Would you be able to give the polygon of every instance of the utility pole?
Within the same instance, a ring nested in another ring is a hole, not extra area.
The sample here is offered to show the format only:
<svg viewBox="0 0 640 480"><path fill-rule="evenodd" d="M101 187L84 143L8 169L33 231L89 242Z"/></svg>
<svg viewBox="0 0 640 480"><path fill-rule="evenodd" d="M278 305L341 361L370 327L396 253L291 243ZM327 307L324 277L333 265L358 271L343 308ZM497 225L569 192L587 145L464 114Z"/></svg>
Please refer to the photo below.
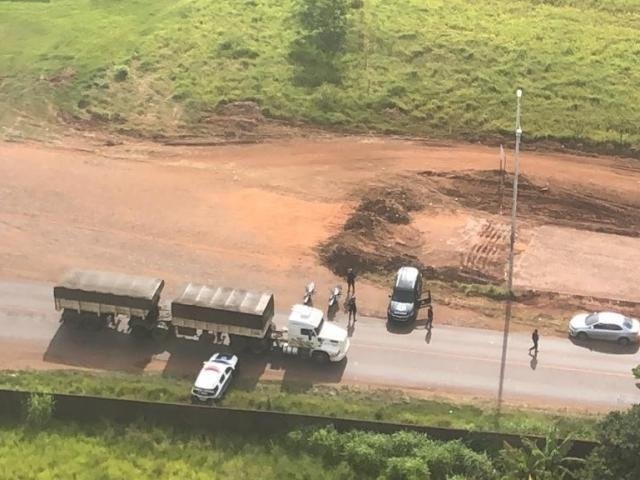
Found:
<svg viewBox="0 0 640 480"><path fill-rule="evenodd" d="M506 167L506 157L504 149L502 143L500 146L500 156L499 161L500 159L499 176L500 176L499 183L499 214L502 215L503 213L503 199L504 183L504 179Z"/></svg>
<svg viewBox="0 0 640 480"><path fill-rule="evenodd" d="M520 123L520 114L521 112L520 103L523 91L519 88L516 92L517 101L516 124L516 140L514 164L513 198L512 202L511 227L507 282L507 290L509 297L507 301L505 312L505 322L503 334L503 341L499 384L498 399L498 406L497 411L499 416L501 408L503 393L504 376L505 372L509 330L512 311L513 281L514 257L514 250L516 235L516 219L519 171L519 153L522 131Z"/></svg>
<svg viewBox="0 0 640 480"><path fill-rule="evenodd" d="M516 140L514 164L513 197L512 202L511 225L510 241L509 260L509 268L507 282L507 288L509 293L512 294L513 280L514 258L514 249L516 233L516 215L517 207L518 185L519 169L520 165L519 158L519 154L522 131L520 123L520 118L521 108L520 103L522 95L522 90L518 89L516 93L517 99L516 126Z"/></svg>

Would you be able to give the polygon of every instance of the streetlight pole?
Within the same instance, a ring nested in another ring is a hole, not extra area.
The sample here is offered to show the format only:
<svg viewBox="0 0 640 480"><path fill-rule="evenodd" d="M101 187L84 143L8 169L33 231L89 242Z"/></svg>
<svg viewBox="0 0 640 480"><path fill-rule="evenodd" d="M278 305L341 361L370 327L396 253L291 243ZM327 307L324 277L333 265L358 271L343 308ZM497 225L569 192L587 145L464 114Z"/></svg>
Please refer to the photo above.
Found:
<svg viewBox="0 0 640 480"><path fill-rule="evenodd" d="M516 215L517 207L518 185L519 169L520 165L519 158L519 154L522 131L520 123L520 118L521 108L520 103L522 95L522 90L518 89L516 93L517 99L516 126L516 140L514 166L513 194L511 220L510 248L509 253L509 266L507 282L507 288L509 293L512 294L513 280L514 258L514 249L516 233Z"/></svg>
<svg viewBox="0 0 640 480"><path fill-rule="evenodd" d="M505 322L503 334L502 354L501 361L497 409L498 417L500 414L502 400L508 341L508 337L512 311L513 281L514 259L514 250L516 235L516 219L519 171L519 154L522 131L520 123L520 114L521 112L520 103L523 91L519 88L516 92L517 101L516 124L516 142L514 164L513 194L511 220L511 227L508 268L507 285L508 297L505 312Z"/></svg>

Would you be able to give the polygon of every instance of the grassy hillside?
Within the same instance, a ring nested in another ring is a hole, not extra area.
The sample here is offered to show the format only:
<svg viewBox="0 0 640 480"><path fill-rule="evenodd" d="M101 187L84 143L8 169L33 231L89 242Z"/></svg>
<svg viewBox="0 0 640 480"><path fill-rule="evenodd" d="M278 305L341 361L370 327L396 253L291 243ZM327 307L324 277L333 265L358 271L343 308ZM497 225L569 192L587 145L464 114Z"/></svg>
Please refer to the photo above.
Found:
<svg viewBox="0 0 640 480"><path fill-rule="evenodd" d="M295 0L153 0L52 0L48 3L0 1L0 132L5 136L18 135L43 122L74 118L105 124L112 128L170 134L200 126L204 117L224 101L255 100L268 116L361 129L400 132L429 136L482 139L512 134L516 86L524 87L523 126L527 140L550 138L584 145L612 143L640 144L640 42L640 3L634 0L484 0L476 2L465 0L375 0L353 1L362 8L349 8L346 47L335 57L340 80L316 86L293 81L297 66L290 51L301 30Z"/></svg>

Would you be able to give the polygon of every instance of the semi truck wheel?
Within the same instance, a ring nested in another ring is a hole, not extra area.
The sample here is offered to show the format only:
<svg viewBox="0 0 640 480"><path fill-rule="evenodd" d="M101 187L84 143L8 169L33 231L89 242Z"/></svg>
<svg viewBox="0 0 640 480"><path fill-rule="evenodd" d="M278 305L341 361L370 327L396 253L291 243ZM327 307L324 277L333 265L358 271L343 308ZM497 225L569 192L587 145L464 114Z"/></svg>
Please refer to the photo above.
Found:
<svg viewBox="0 0 640 480"><path fill-rule="evenodd" d="M230 345L233 350L238 353L241 353L247 350L248 344L247 338L237 335L230 335Z"/></svg>
<svg viewBox="0 0 640 480"><path fill-rule="evenodd" d="M151 332L146 328L140 325L135 325L131 327L131 335L136 338L147 338L149 337Z"/></svg>
<svg viewBox="0 0 640 480"><path fill-rule="evenodd" d="M251 353L256 354L261 354L267 351L268 347L267 342L265 339L253 339L249 344L249 349Z"/></svg>
<svg viewBox="0 0 640 480"><path fill-rule="evenodd" d="M85 312L82 319L83 325L86 328L90 330L95 331L101 330L104 324L104 320L102 316L94 313L87 313Z"/></svg>
<svg viewBox="0 0 640 480"><path fill-rule="evenodd" d="M326 364L330 362L329 355L325 352L319 351L315 351L313 352L312 353L312 359L318 364Z"/></svg>
<svg viewBox="0 0 640 480"><path fill-rule="evenodd" d="M214 343L214 336L210 333L207 331L203 331L200 335L198 339L201 342L206 344L210 344Z"/></svg>
<svg viewBox="0 0 640 480"><path fill-rule="evenodd" d="M161 342L167 340L169 337L172 329L164 322L160 322L154 327L151 333L153 340L157 342Z"/></svg>
<svg viewBox="0 0 640 480"><path fill-rule="evenodd" d="M74 327L79 327L80 316L77 311L69 309L64 309L60 318L61 322Z"/></svg>

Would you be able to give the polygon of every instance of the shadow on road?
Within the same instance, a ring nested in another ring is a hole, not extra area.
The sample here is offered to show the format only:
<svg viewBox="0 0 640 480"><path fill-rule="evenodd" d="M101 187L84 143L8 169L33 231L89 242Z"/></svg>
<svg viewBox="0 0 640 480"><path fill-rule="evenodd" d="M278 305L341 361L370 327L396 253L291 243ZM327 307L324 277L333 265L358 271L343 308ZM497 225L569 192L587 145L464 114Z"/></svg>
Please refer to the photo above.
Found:
<svg viewBox="0 0 640 480"><path fill-rule="evenodd" d="M51 341L43 357L43 361L79 367L132 372L142 372L151 360L152 356L162 352L165 349L148 339L139 339L120 331L112 329L106 329L99 331L92 331L79 328L63 323L58 329Z"/></svg>
<svg viewBox="0 0 640 480"><path fill-rule="evenodd" d="M218 352L225 353L233 353L227 345L213 343L213 341L208 341L186 338L172 338L166 340L160 350L165 352L166 358L166 362L163 373L168 375L181 377L195 377L202 367L203 362L209 359L213 354Z"/></svg>
<svg viewBox="0 0 640 480"><path fill-rule="evenodd" d="M339 383L343 376L347 363L347 358L340 362L321 365L316 364L308 359L284 356L283 354L273 353L267 360L269 369L279 371L283 371L283 384L291 383L310 382L311 380L315 383Z"/></svg>
<svg viewBox="0 0 640 480"><path fill-rule="evenodd" d="M432 327L430 326L428 326L426 330L425 341L428 344L430 344L432 337Z"/></svg>
<svg viewBox="0 0 640 480"><path fill-rule="evenodd" d="M622 346L614 342L611 342L589 339L583 341L569 336L570 340L574 345L594 351L605 353L620 355L631 355L636 354L640 348L640 343L633 343L627 346Z"/></svg>
<svg viewBox="0 0 640 480"><path fill-rule="evenodd" d="M417 322L401 323L392 322L386 321L386 328L387 332L394 334L404 335L412 333L416 326Z"/></svg>
<svg viewBox="0 0 640 480"><path fill-rule="evenodd" d="M394 334L398 334L403 335L412 333L416 329L420 329L431 330L427 326L427 321L426 317L419 316L415 321L406 323L392 322L387 321L386 326L387 332Z"/></svg>
<svg viewBox="0 0 640 480"><path fill-rule="evenodd" d="M156 342L150 339L138 339L122 331L108 328L98 331L91 331L62 323L51 341L43 357L44 361L78 367L137 373L142 372L152 360L155 355L158 360L166 362L162 373L173 376L194 378L200 370L203 362L217 352L233 353L227 345L186 338L171 338L161 342ZM239 377L243 386L250 388L256 385L267 369L284 372L283 382L314 382L337 383L341 381L346 365L346 360L336 364L318 365L308 359L290 356L275 352L262 354L239 353Z"/></svg>
<svg viewBox="0 0 640 480"><path fill-rule="evenodd" d="M432 327L428 327L427 309L423 307L419 311L416 320L412 322L403 323L399 322L389 322L387 319L386 326L387 332L394 334L400 334L400 335L412 333L415 329L424 329L428 331L429 340L425 340L429 343L431 338L431 331Z"/></svg>

